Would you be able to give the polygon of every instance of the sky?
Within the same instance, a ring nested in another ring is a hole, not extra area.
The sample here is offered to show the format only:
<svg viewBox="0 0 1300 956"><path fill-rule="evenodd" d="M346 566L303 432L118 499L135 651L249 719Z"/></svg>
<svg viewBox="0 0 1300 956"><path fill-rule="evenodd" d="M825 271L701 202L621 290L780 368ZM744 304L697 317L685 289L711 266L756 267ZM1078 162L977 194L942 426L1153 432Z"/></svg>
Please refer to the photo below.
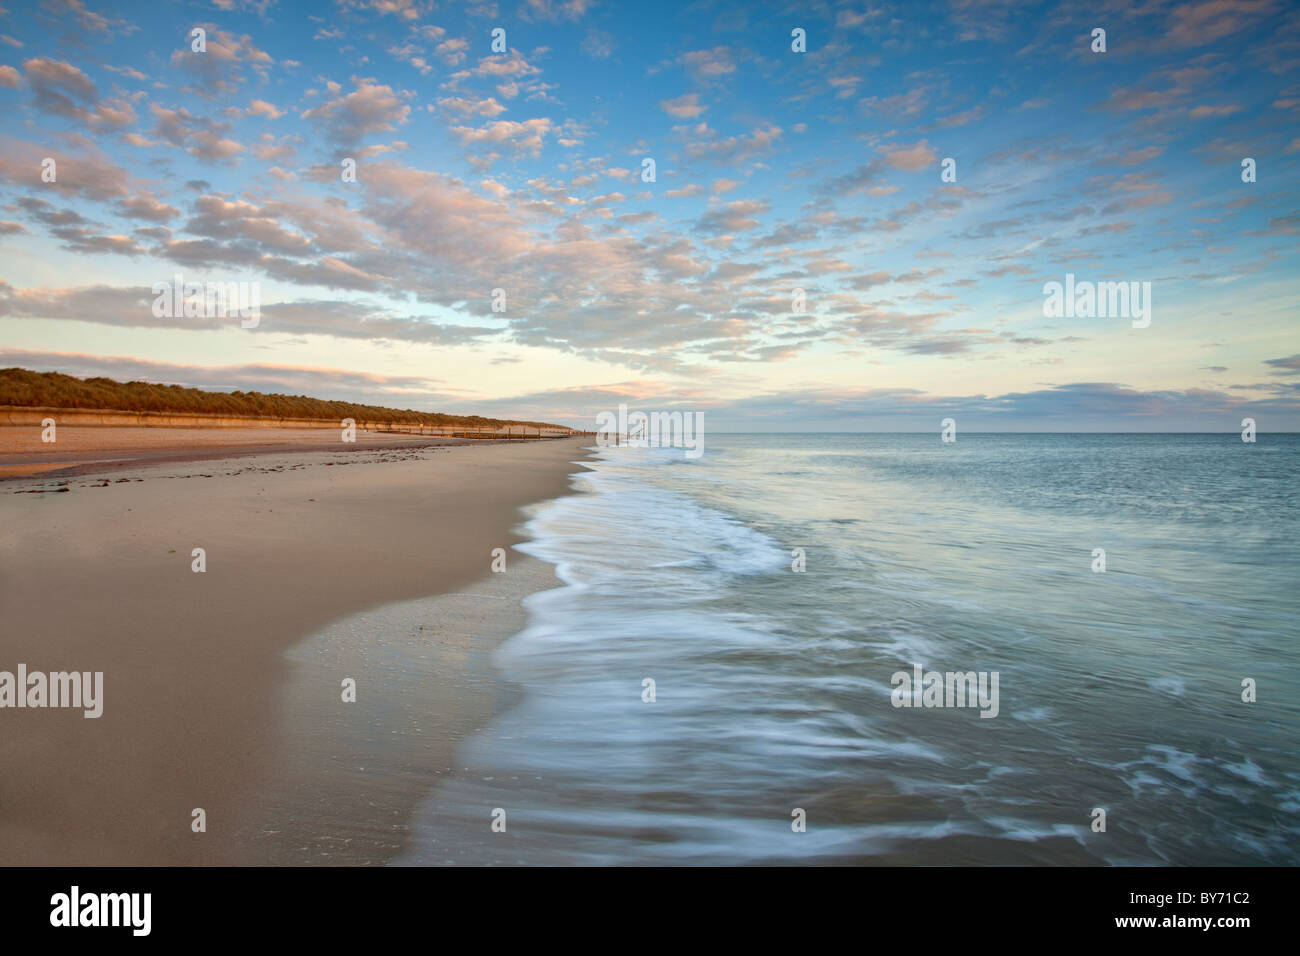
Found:
<svg viewBox="0 0 1300 956"><path fill-rule="evenodd" d="M0 3L0 365L227 390L282 392L432 411L543 420L590 428L601 410L700 411L713 431L937 431L948 416L966 431L1236 431L1251 416L1261 432L1300 430L1300 7L1280 0L1105 3L643 3L584 0L449 3L414 0L245 0ZM156 284L255 282L261 316L155 314ZM1149 322L1112 315L1047 314L1045 286L1068 278L1140 289Z"/></svg>

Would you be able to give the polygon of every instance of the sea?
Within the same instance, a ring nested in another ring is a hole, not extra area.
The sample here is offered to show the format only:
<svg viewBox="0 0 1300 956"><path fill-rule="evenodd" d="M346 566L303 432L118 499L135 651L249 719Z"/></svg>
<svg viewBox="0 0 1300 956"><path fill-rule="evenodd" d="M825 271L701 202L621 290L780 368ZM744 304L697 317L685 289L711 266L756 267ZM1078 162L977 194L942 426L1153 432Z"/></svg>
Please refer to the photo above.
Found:
<svg viewBox="0 0 1300 956"><path fill-rule="evenodd" d="M521 550L554 565L561 585L526 598L527 626L497 649L492 664L515 691L515 703L460 747L460 772L417 813L404 864L1293 865L1300 861L1300 435L1124 434L929 434L710 434L699 457L676 448L604 447L574 471L575 493L531 509ZM909 687L901 678L951 673L996 679L996 703Z"/></svg>

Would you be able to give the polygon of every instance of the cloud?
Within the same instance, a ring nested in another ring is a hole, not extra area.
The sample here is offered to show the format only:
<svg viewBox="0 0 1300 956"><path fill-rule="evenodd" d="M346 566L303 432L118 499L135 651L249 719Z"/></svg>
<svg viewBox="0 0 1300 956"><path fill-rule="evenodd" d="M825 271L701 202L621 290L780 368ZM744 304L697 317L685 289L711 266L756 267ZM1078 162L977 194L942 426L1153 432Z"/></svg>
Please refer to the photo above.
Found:
<svg viewBox="0 0 1300 956"><path fill-rule="evenodd" d="M783 224L772 232L754 241L751 249L776 248L784 246L791 246L811 241L815 239L818 233L817 226L809 222Z"/></svg>
<svg viewBox="0 0 1300 956"><path fill-rule="evenodd" d="M94 33L106 33L117 29L128 33L135 31L136 27L119 18L111 19L87 8L81 0L42 0L41 7L63 21L74 18L81 27Z"/></svg>
<svg viewBox="0 0 1300 956"><path fill-rule="evenodd" d="M673 99L660 101L660 108L669 115L679 119L693 119L703 114L708 108L699 104L699 95L695 93L690 93Z"/></svg>
<svg viewBox="0 0 1300 956"><path fill-rule="evenodd" d="M879 182L884 168L883 160L874 159L870 162L858 166L849 172L827 179L819 185L818 190L823 194L836 196L845 195L853 195Z"/></svg>
<svg viewBox="0 0 1300 956"><path fill-rule="evenodd" d="M613 54L616 44L612 35L604 31L593 29L588 32L581 45L580 49L586 55L598 59L604 59L609 57Z"/></svg>
<svg viewBox="0 0 1300 956"><path fill-rule="evenodd" d="M448 66L457 66L465 60L469 44L467 40L460 38L448 38L437 45L434 50L434 54Z"/></svg>
<svg viewBox="0 0 1300 956"><path fill-rule="evenodd" d="M858 104L863 113L887 116L899 120L905 120L918 115L924 111L928 104L927 89L923 87L916 87L905 93L897 94L882 98L873 96L862 99Z"/></svg>
<svg viewBox="0 0 1300 956"><path fill-rule="evenodd" d="M478 326L441 323L422 316L396 314L367 303L330 299L261 304L261 319L254 334L323 335L341 339L398 341L448 347L482 343L501 336L503 330ZM229 326L225 318L155 317L151 306L155 298L152 287L122 288L101 285L61 289L31 288L18 290L0 280L0 315L13 318L70 319L120 327L162 328L209 330ZM184 282L209 281L207 276L181 272ZM173 272L160 274L159 281L175 284ZM83 251L107 251L93 247Z"/></svg>
<svg viewBox="0 0 1300 956"><path fill-rule="evenodd" d="M409 119L410 107L386 84L380 84L372 79L354 79L356 88L350 93L302 113L302 119L312 120L333 143L345 146L357 145L366 136L379 132L391 132Z"/></svg>
<svg viewBox="0 0 1300 956"><path fill-rule="evenodd" d="M246 80L244 69L250 68L264 78L274 61L267 52L257 47L248 35L236 36L210 23L195 24L206 31L205 49L202 53L192 49L192 42L188 33L185 48L172 52L171 65L193 79L195 85L186 86L186 90L208 98L233 94Z"/></svg>
<svg viewBox="0 0 1300 956"><path fill-rule="evenodd" d="M553 125L548 118L536 118L523 121L496 120L478 128L455 126L450 129L465 145L491 144L511 147L518 152L525 152L535 156L539 154L543 146L546 135L552 131Z"/></svg>
<svg viewBox="0 0 1300 956"><path fill-rule="evenodd" d="M209 162L231 164L245 150L245 146L223 134L230 132L230 125L192 114L184 108L168 109L155 103L150 106L155 120L153 133L172 145L181 147L197 158Z"/></svg>
<svg viewBox="0 0 1300 956"><path fill-rule="evenodd" d="M947 116L936 121L933 125L935 129L945 129L963 126L983 118L988 112L987 105L982 104L975 107Z"/></svg>
<svg viewBox="0 0 1300 956"><path fill-rule="evenodd" d="M1300 353L1283 358L1270 359L1264 360L1265 364L1273 367L1273 375L1300 375Z"/></svg>
<svg viewBox="0 0 1300 956"><path fill-rule="evenodd" d="M751 230L759 227L760 223L755 217L767 213L771 207L762 202L741 200L724 204L708 211L696 222L695 231L710 235L719 235Z"/></svg>
<svg viewBox="0 0 1300 956"><path fill-rule="evenodd" d="M116 205L116 211L124 217L156 222L166 222L175 217L179 216L179 210L159 200L152 192L142 191L135 195L119 201Z"/></svg>
<svg viewBox="0 0 1300 956"><path fill-rule="evenodd" d="M390 54L408 63L423 75L431 74L433 67L421 54L424 50L412 43L407 43L400 46L395 46L389 49Z"/></svg>
<svg viewBox="0 0 1300 956"><path fill-rule="evenodd" d="M278 217L264 214L263 210L254 204L244 201L229 201L216 196L203 195L194 202L195 214L185 225L185 231L191 234L216 239L248 239L270 251L292 254L302 254L312 249L312 242L308 237L283 227Z"/></svg>
<svg viewBox="0 0 1300 956"><path fill-rule="evenodd" d="M502 105L493 97L479 99L472 97L448 97L437 100L437 106L444 111L458 114L462 117L471 116L478 116L490 119L506 111L506 107Z"/></svg>
<svg viewBox="0 0 1300 956"><path fill-rule="evenodd" d="M512 49L508 54L483 57L475 67L454 73L442 87L455 91L464 83L471 80L485 80L496 84L497 93L505 99L514 99L522 93L533 95L544 94L547 87L538 80L542 70L531 63L516 49Z"/></svg>
<svg viewBox="0 0 1300 956"><path fill-rule="evenodd" d="M253 116L260 116L269 119L277 119L284 115L284 111L280 110L272 104L263 100L258 99L251 101L246 111L246 115Z"/></svg>
<svg viewBox="0 0 1300 956"><path fill-rule="evenodd" d="M411 21L418 19L419 13L414 0L345 0L339 5L350 7L354 9L368 9L383 16L390 15L402 20Z"/></svg>
<svg viewBox="0 0 1300 956"><path fill-rule="evenodd" d="M926 141L922 140L913 147L902 147L885 151L883 158L886 164L896 169L913 172L937 165L937 153L930 147Z"/></svg>
<svg viewBox="0 0 1300 956"><path fill-rule="evenodd" d="M46 225L55 226L82 225L88 222L82 215L74 210L66 209L59 210L47 201L34 197L23 197L15 201L14 206L23 210L34 219Z"/></svg>
<svg viewBox="0 0 1300 956"><path fill-rule="evenodd" d="M683 54L676 61L690 72L697 81L704 82L712 81L735 73L737 69L729 49L723 45L711 49L691 51Z"/></svg>
<svg viewBox="0 0 1300 956"><path fill-rule="evenodd" d="M1151 146L1142 149L1129 152L1116 157L1114 161L1120 165L1127 166L1140 165L1158 157L1164 153L1164 146Z"/></svg>
<svg viewBox="0 0 1300 956"><path fill-rule="evenodd" d="M1175 5L1170 9L1167 36L1177 46L1201 46L1209 44L1251 27L1277 8L1273 0L1203 0Z"/></svg>
<svg viewBox="0 0 1300 956"><path fill-rule="evenodd" d="M93 153L66 153L49 149L45 146L19 140L0 134L0 179L35 189L49 190L64 195L75 195L94 200L116 199L128 195L127 174L124 169ZM54 160L57 173L56 180L48 183L41 181L42 163L47 157Z"/></svg>
<svg viewBox="0 0 1300 956"><path fill-rule="evenodd" d="M1188 114L1194 119L1199 119L1209 117L1220 117L1232 115L1241 111L1243 107L1236 105L1227 105L1209 106L1203 105L1192 109Z"/></svg>
<svg viewBox="0 0 1300 956"><path fill-rule="evenodd" d="M121 235L101 235L83 227L60 227L51 230L51 234L63 241L62 249L82 255L106 253L133 256L139 256L146 252L145 248L130 237Z"/></svg>
<svg viewBox="0 0 1300 956"><path fill-rule="evenodd" d="M277 142L274 136L268 133L263 135L260 143L253 145L253 154L260 160L264 162L275 162L289 159L297 153L297 147L290 141Z"/></svg>
<svg viewBox="0 0 1300 956"><path fill-rule="evenodd" d="M124 326L139 325L157 327L173 321L154 319L151 308L154 296L149 288L123 288L100 285L71 288L35 288L17 289L0 279L0 314L7 317L41 319L69 319ZM195 323L203 323L209 320L195 319ZM214 320L208 327L217 327Z"/></svg>
<svg viewBox="0 0 1300 956"><path fill-rule="evenodd" d="M770 152L784 132L773 124L766 124L755 129L748 135L735 136L720 140L714 137L711 131L702 131L706 138L686 144L685 151L690 158L705 159L719 165L730 165L742 163Z"/></svg>
<svg viewBox="0 0 1300 956"><path fill-rule="evenodd" d="M576 20L584 16L593 4L594 0L527 0L522 11L526 19L532 19L552 21L567 20Z"/></svg>
<svg viewBox="0 0 1300 956"><path fill-rule="evenodd" d="M81 69L69 63L44 57L37 57L24 62L24 69L33 92L35 105L46 112L67 117L87 125L117 127L130 125L137 118L129 101L118 99L107 102L100 101L95 84Z"/></svg>

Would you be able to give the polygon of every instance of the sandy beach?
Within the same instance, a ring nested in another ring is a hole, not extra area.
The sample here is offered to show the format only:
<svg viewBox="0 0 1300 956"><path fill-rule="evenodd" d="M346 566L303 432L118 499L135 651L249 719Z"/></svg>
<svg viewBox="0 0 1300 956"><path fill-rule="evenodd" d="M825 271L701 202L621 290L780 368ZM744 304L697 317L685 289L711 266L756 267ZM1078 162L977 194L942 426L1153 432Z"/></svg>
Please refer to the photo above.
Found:
<svg viewBox="0 0 1300 956"><path fill-rule="evenodd" d="M380 863L401 852L407 816L440 777L454 773L454 745L510 701L494 679L486 655L522 621L519 597L555 581L549 566L511 551L524 507L565 494L585 440L496 443L377 437L346 449L287 448L271 443L255 454L245 447L154 448L184 460L119 461L74 473L0 480L0 604L5 610L0 670L103 672L103 714L94 720L73 709L5 709L0 752L0 863L15 865ZM63 449L71 462L120 457L124 441L159 437L139 434ZM494 547L508 551L506 573L489 573ZM342 702L341 681L356 680L356 703ZM191 829L196 808L205 811L206 833ZM206 571L192 571L194 548L203 548Z"/></svg>
<svg viewBox="0 0 1300 956"><path fill-rule="evenodd" d="M133 467L142 462L179 463L249 455L268 455L318 451L351 452L375 448L402 449L462 445L491 439L421 438L408 435L357 430L354 443L343 443L338 429L238 428L100 427L60 425L56 442L43 443L39 427L0 427L0 479L40 475L48 477L101 473Z"/></svg>

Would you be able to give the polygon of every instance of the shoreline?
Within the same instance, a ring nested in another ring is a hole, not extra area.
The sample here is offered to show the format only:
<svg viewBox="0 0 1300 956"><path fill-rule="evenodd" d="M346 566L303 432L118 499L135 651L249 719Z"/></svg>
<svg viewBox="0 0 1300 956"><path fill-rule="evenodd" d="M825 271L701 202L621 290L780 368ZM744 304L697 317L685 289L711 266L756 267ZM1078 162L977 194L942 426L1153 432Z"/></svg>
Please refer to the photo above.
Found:
<svg viewBox="0 0 1300 956"><path fill-rule="evenodd" d="M540 440L408 447L376 443L346 451L274 453L190 463L131 462L104 478L83 475L64 482L71 494L25 494L50 478L11 479L0 490L8 533L0 547L0 597L9 618L0 669L104 671L104 714L94 721L65 710L0 710L6 733L0 736L0 863L7 865L126 865L383 862L401 852L403 819L449 766L455 743L507 703L493 676L478 665L524 613L516 602L496 602L466 630L465 593L501 593L525 581L529 560L516 551L524 507L567 495L587 438ZM334 666L295 657L297 651L398 610L405 603L425 607L426 626L460 627L428 660L412 662L414 643L362 627L361 640L339 646L375 653L356 665L357 703L342 703L338 676L303 683L302 674ZM425 737L414 749L375 743L404 709L416 709ZM368 741L370 776L333 772L348 758L348 740ZM368 832L317 833L332 815ZM421 665L442 690L417 703ZM507 574L490 574L491 551L499 546L507 551ZM538 561L529 579L553 587L554 569ZM205 573L191 571L193 546L205 548ZM195 808L205 811L206 832L190 828ZM406 758L427 750L432 756L424 767ZM391 773L376 774L387 751Z"/></svg>
<svg viewBox="0 0 1300 956"><path fill-rule="evenodd" d="M491 574L459 591L384 605L339 619L282 653L290 668L280 694L275 767L258 783L235 842L245 850L230 862L263 865L391 865L420 845L428 830L416 816L436 792L470 770L461 764L460 744L520 702L521 688L502 679L492 665L493 653L526 625L525 596L560 585L553 565L511 550L506 574ZM357 680L357 703L344 706L337 691L340 673ZM456 827L450 820L439 820L436 827Z"/></svg>

